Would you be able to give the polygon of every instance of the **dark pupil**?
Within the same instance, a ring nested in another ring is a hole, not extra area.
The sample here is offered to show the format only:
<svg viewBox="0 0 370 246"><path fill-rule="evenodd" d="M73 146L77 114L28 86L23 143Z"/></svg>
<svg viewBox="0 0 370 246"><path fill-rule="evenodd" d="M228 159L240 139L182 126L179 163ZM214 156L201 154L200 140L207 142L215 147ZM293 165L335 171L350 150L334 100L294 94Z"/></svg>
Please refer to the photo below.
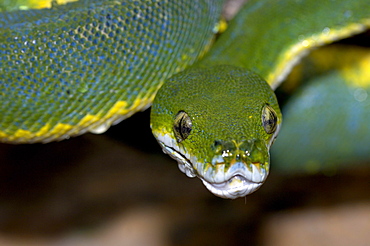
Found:
<svg viewBox="0 0 370 246"><path fill-rule="evenodd" d="M265 117L264 118L264 125L267 133L273 133L275 130L276 122L277 118L275 114L271 111L269 109Z"/></svg>
<svg viewBox="0 0 370 246"><path fill-rule="evenodd" d="M186 115L184 114L181 118L179 123L179 127L178 131L182 139L186 139L189 134L190 134L191 128L189 127Z"/></svg>
<svg viewBox="0 0 370 246"><path fill-rule="evenodd" d="M190 117L183 111L178 111L180 112L176 115L173 128L174 128L174 130L175 136L178 142L180 142L186 139L189 135L192 129L192 123Z"/></svg>
<svg viewBox="0 0 370 246"><path fill-rule="evenodd" d="M273 126L276 120L275 115L274 114L270 112L269 115L268 119L266 123L271 126Z"/></svg>

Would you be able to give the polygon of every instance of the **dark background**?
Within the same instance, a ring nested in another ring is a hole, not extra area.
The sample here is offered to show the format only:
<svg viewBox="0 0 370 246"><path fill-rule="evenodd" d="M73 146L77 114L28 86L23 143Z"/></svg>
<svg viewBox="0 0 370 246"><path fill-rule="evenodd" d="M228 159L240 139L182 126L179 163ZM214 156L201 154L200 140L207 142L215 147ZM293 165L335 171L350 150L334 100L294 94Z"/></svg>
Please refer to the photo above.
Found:
<svg viewBox="0 0 370 246"><path fill-rule="evenodd" d="M67 245L150 245L331 245L365 245L370 241L370 195L369 168L360 168L340 172L333 176L289 176L276 173L273 167L269 178L259 191L245 198L226 200L216 197L206 190L200 180L188 178L178 170L176 162L163 154L148 128L149 112L140 113L116 126L103 135L88 134L58 143L26 145L0 145L0 245L28 245L33 244L58 245L63 242Z"/></svg>

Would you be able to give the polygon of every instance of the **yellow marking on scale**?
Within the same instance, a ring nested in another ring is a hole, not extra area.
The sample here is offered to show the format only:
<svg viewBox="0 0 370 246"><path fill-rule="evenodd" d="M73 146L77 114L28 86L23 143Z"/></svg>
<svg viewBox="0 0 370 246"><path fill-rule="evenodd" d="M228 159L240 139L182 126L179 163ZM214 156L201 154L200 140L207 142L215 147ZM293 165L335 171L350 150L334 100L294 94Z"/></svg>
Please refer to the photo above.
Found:
<svg viewBox="0 0 370 246"><path fill-rule="evenodd" d="M25 10L28 9L36 9L51 8L53 0L29 0L28 4L26 5L21 6L20 8ZM64 4L68 4L66 3L72 2L79 1L77 0L56 0L56 3L61 5Z"/></svg>
<svg viewBox="0 0 370 246"><path fill-rule="evenodd" d="M48 136L54 136L58 137L66 133L66 132L71 130L75 126L68 124L63 123L59 123L51 129L50 132L47 133ZM37 134L38 133L34 134L37 135Z"/></svg>
<svg viewBox="0 0 370 246"><path fill-rule="evenodd" d="M92 130L98 125L108 122L108 127L116 120L122 118L128 117L132 114L147 107L153 100L153 96L146 99L136 99L133 104L129 108L126 101L120 101L116 102L110 110L104 115L101 114L95 115L88 114L81 119L76 125L74 125L63 123L57 123L53 128L48 122L41 128L37 132L33 132L28 130L23 129L19 129L13 134L9 134L3 131L0 131L0 137L4 142L25 143L31 143L37 140L43 139L44 142L48 142L56 140L62 140L64 137L77 135L84 132L88 130Z"/></svg>
<svg viewBox="0 0 370 246"><path fill-rule="evenodd" d="M278 60L277 65L273 72L268 74L266 78L267 81L273 89L276 89L282 81L291 70L292 66L296 64L305 52L315 47L321 46L343 38L348 37L355 34L363 32L367 27L370 27L370 19L366 19L361 22L362 23L350 24L345 28L335 30L328 28L324 29L321 34L312 36L312 37L306 39L302 39L299 43L290 47L287 51L282 54Z"/></svg>
<svg viewBox="0 0 370 246"><path fill-rule="evenodd" d="M117 114L123 115L127 113L128 108L127 107L127 102L125 101L118 101L108 112L105 116L104 118L110 118ZM136 108L138 105L137 101L139 100L135 100L134 104L130 107L132 108Z"/></svg>
<svg viewBox="0 0 370 246"><path fill-rule="evenodd" d="M37 133L37 134L34 135L37 137L39 137L45 135L49 133L51 127L50 124L44 124L46 125L42 127Z"/></svg>

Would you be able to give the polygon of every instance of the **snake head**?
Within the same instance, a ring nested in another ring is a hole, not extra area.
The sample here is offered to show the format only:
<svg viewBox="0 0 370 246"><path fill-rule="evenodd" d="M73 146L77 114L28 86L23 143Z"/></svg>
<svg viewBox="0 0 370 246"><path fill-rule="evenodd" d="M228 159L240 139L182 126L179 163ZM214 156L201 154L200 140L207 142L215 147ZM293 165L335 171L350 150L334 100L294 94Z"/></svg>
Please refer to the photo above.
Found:
<svg viewBox="0 0 370 246"><path fill-rule="evenodd" d="M243 197L257 190L265 181L269 172L270 159L269 150L280 129L281 115L274 93L266 82L257 75L246 70L229 66L219 66L215 67L199 69L182 72L171 79L159 90L153 105L151 115L151 127L154 135L164 151L177 161L181 171L190 177L199 177L207 189L217 196L234 199L238 197Z"/></svg>

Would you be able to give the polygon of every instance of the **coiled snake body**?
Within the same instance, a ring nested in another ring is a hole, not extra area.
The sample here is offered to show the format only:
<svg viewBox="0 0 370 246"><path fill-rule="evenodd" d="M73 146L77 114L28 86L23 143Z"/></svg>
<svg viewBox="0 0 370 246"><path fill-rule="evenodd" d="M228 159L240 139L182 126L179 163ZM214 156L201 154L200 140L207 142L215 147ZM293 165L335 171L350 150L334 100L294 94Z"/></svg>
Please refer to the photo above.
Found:
<svg viewBox="0 0 370 246"><path fill-rule="evenodd" d="M277 0L250 0L207 54L219 26L219 19L223 2L216 0L181 1L151 0L153 1L79 0L60 5L54 4L52 8L4 11L0 18L0 93L1 99L0 137L2 142L13 143L46 142L63 139L89 131L98 133L103 132L110 126L151 105L155 96L151 117L152 131L165 152L177 160L181 170L191 177L199 177L210 191L219 196L229 198L244 196L258 189L268 176L270 159L269 150L279 131L282 119L279 107L272 88L276 88L299 58L308 50L364 31L370 24L367 1L324 0L319 3L312 0Z"/></svg>

